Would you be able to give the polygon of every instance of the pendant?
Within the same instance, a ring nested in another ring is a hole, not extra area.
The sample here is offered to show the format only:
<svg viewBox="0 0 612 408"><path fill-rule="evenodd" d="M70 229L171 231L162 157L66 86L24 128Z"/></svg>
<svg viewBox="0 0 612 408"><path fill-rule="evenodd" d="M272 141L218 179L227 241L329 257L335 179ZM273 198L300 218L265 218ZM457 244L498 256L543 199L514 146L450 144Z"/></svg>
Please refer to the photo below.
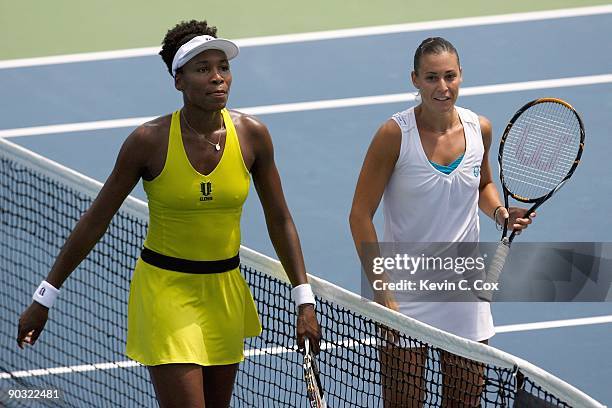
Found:
<svg viewBox="0 0 612 408"><path fill-rule="evenodd" d="M215 147L216 151L220 151L221 148L219 143L218 143L214 145L216 146Z"/></svg>

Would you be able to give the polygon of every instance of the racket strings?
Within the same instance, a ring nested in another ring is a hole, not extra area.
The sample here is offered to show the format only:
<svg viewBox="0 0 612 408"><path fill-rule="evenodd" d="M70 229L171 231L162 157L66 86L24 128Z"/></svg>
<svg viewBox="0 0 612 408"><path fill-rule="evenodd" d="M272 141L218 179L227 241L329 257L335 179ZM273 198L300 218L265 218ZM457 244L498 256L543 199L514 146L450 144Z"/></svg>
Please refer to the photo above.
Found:
<svg viewBox="0 0 612 408"><path fill-rule="evenodd" d="M579 125L576 119L574 124L570 124L571 128L567 126L568 122L565 122L563 127L554 125L562 122L551 118L539 115L534 115L533 119L539 122L529 122L527 127L523 130L522 141L529 144L527 147L537 150L552 158L566 155L573 159L576 154L576 145L571 143L574 136L579 136ZM550 165L554 161L548 161L548 167L542 166L540 167L545 170L554 169ZM517 130L521 130L520 123ZM530 118L525 118L526 122ZM535 163L527 163L532 165Z"/></svg>
<svg viewBox="0 0 612 408"><path fill-rule="evenodd" d="M524 157L518 158L514 155L505 156L505 161L504 176L519 181L522 179L527 183L535 187L539 187L549 191L557 185L565 176L569 170L576 156L576 150L572 146L568 146L562 139L568 139L567 134L563 137L559 137L557 145L541 144L539 146L532 140L525 143L512 149L515 138L510 138L506 142L511 151L526 151L539 152L541 157L549 157L552 159L543 163L536 161L528 162ZM520 132L521 128L516 130ZM564 163L561 167L560 163Z"/></svg>
<svg viewBox="0 0 612 408"><path fill-rule="evenodd" d="M553 102L543 102L534 105L526 110L515 122L507 134L501 160L504 177L504 182L507 188L515 195L531 199L539 198L547 194L555 188L565 179L572 167L579 151L581 139L581 132L580 123L574 111L564 105Z"/></svg>

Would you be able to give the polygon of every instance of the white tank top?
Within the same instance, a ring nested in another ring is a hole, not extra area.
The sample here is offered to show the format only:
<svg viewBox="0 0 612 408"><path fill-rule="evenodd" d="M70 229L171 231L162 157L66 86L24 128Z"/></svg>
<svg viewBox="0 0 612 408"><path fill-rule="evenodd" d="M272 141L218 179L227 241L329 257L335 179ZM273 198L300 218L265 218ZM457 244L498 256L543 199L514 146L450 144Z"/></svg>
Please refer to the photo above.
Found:
<svg viewBox="0 0 612 408"><path fill-rule="evenodd" d="M427 158L419 136L413 108L397 113L392 118L401 128L402 138L399 156L383 197L384 229L383 242L479 242L479 220L478 209L480 171L484 150L478 115L466 109L455 107L463 125L466 145L464 156L457 168L447 175L434 168ZM490 338L495 332L489 304L482 302L412 302L400 302L400 312L438 328L472 340L479 341Z"/></svg>

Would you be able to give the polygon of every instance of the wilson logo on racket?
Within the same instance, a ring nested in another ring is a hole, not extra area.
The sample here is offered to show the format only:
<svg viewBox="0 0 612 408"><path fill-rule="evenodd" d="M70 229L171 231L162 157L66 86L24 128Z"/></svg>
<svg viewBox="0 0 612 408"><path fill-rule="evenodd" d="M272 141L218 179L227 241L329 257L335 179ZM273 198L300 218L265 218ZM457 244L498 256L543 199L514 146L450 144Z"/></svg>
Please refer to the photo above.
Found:
<svg viewBox="0 0 612 408"><path fill-rule="evenodd" d="M501 182L504 194L504 206L509 209L509 196L520 202L533 204L526 213L528 216L558 191L573 174L579 163L583 151L585 135L582 119L572 106L563 100L555 98L540 98L526 104L517 111L508 124L501 139L498 156ZM508 238L508 219L503 226L502 237L486 275L485 283L497 283L517 231L512 231ZM493 295L492 291L482 291L477 295L480 299L491 302Z"/></svg>

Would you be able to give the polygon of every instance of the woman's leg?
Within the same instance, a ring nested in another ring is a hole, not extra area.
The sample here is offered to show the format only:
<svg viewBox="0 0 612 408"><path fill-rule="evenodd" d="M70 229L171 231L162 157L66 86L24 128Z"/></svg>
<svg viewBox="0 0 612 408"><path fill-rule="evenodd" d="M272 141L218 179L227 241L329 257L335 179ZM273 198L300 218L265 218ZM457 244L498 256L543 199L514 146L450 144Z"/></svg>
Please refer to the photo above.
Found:
<svg viewBox="0 0 612 408"><path fill-rule="evenodd" d="M151 378L153 383L160 408L205 408L203 377L203 367L195 364L164 364L162 365L148 367Z"/></svg>
<svg viewBox="0 0 612 408"><path fill-rule="evenodd" d="M238 370L239 364L234 364L203 367L204 385L204 392L206 404L206 408L225 408L229 407L236 376Z"/></svg>
<svg viewBox="0 0 612 408"><path fill-rule="evenodd" d="M209 366L205 367L193 364L167 364L156 366L150 366L149 370L160 408L177 408L181 407L190 408L224 408L229 407L236 375L239 363L229 365Z"/></svg>
<svg viewBox="0 0 612 408"><path fill-rule="evenodd" d="M424 376L427 357L427 349L422 347L412 348L401 347L393 344L388 344L383 346L379 349L382 386L383 394L383 407L388 408L420 408L424 406L425 396L425 385Z"/></svg>
<svg viewBox="0 0 612 408"><path fill-rule="evenodd" d="M443 407L448 408L459 407L463 408L470 407L480 407L481 396L485 385L485 365L481 363L443 351L441 351L440 356L443 374ZM488 345L488 339L480 342Z"/></svg>

